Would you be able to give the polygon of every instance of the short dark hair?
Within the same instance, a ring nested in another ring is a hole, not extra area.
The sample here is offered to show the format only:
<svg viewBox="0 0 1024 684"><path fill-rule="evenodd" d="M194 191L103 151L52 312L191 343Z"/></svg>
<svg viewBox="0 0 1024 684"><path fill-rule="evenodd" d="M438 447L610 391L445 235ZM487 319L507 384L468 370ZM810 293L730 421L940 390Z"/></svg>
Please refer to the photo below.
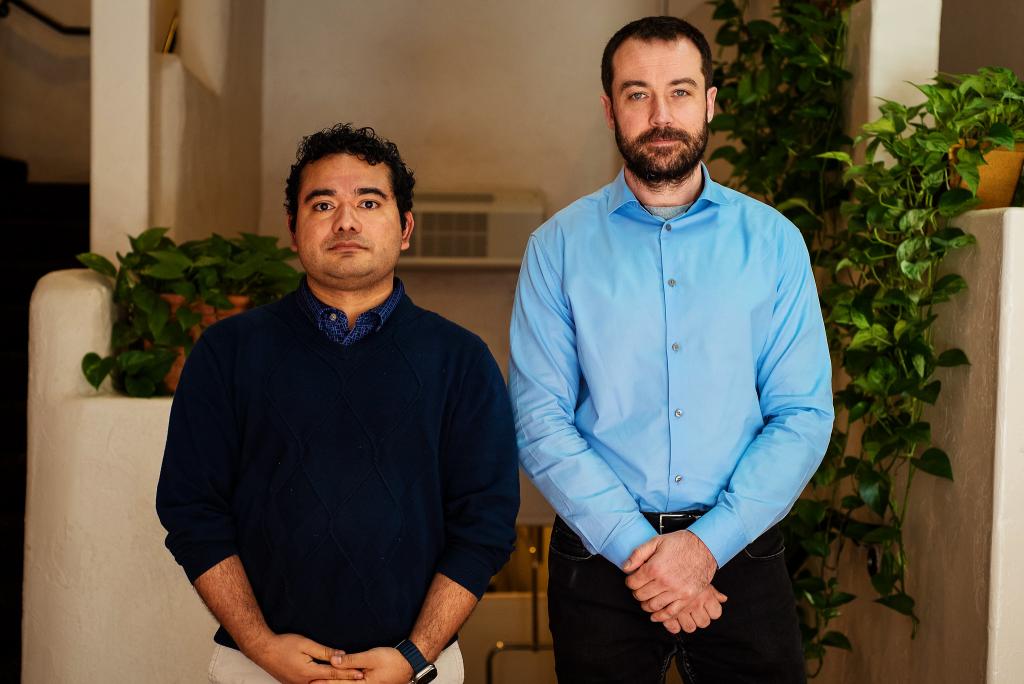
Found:
<svg viewBox="0 0 1024 684"><path fill-rule="evenodd" d="M635 38L643 42L649 42L657 40L668 42L685 39L693 43L701 55L702 69L705 81L705 90L711 86L713 67L710 47L703 33L687 21L672 16L651 16L634 21L624 26L615 33L605 47L602 58L601 67L602 84L606 95L611 98L612 94L611 89L614 76L612 58L622 43L631 38Z"/></svg>
<svg viewBox="0 0 1024 684"><path fill-rule="evenodd" d="M395 144L379 136L371 127L355 128L348 122L303 137L296 152L296 161L291 167L285 190L285 206L288 218L289 229L294 233L299 201L298 196L303 169L309 164L334 154L351 154L371 165L383 163L388 166L393 193L404 225L404 214L412 210L415 179L412 170L404 163Z"/></svg>

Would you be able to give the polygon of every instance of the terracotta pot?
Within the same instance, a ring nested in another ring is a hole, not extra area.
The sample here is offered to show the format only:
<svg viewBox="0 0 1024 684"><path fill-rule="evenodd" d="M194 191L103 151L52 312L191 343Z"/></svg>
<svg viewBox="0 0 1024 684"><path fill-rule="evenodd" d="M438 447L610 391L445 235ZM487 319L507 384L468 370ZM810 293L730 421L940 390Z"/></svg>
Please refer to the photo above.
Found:
<svg viewBox="0 0 1024 684"><path fill-rule="evenodd" d="M978 166L979 184L977 196L982 202L975 208L982 209L1009 207L1011 203L1024 166L1024 143L1017 143L1013 151L1002 148L991 150L983 156L987 164ZM956 152L964 145L958 144L950 148L950 185L968 188L955 171L954 165L956 158Z"/></svg>
<svg viewBox="0 0 1024 684"><path fill-rule="evenodd" d="M192 309L202 315L201 327L206 328L217 321L222 320L230 316L240 313L249 308L251 301L250 296L240 295L227 295L228 300L234 305L232 309L224 310L220 310L210 305L200 302Z"/></svg>
<svg viewBox="0 0 1024 684"><path fill-rule="evenodd" d="M235 306L230 310L219 310L198 300L189 307L202 315L201 323L192 327L189 332L193 340L197 340L203 329L217 321L242 312L249 308L251 301L250 297L242 295L228 295L229 301ZM177 356L169 371L164 378L164 382L171 392L175 392L185 361L184 347L177 347ZM164 293L159 296L169 304L171 312L171 320L176 320L176 312L184 304L185 300L181 295ZM151 346L147 341L144 345L148 350Z"/></svg>

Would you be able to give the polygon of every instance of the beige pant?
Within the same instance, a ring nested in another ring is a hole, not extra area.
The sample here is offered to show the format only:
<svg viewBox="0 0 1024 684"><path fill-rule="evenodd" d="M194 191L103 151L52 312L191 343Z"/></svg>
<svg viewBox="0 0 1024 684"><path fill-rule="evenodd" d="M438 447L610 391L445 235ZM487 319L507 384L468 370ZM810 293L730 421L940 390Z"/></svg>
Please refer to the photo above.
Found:
<svg viewBox="0 0 1024 684"><path fill-rule="evenodd" d="M275 684L276 680L238 650L216 644L209 668L209 680L214 684ZM435 663L438 675L433 684L464 684L464 667L461 651L457 641L442 652Z"/></svg>

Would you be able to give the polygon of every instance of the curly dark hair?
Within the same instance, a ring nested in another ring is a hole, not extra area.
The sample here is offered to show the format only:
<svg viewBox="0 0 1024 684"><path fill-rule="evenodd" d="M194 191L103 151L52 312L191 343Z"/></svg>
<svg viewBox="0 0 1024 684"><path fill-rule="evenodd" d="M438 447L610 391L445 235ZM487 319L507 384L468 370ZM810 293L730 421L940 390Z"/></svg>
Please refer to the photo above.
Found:
<svg viewBox="0 0 1024 684"><path fill-rule="evenodd" d="M700 53L706 90L711 86L713 75L712 57L710 47L703 33L690 23L676 17L666 16L651 16L634 21L624 26L615 33L607 44L602 55L601 70L602 84L606 95L611 98L611 88L614 76L612 60L616 51L628 38L635 38L643 42L649 42L657 40L669 42L685 39L693 43Z"/></svg>
<svg viewBox="0 0 1024 684"><path fill-rule="evenodd" d="M406 212L412 211L415 180L412 170L404 163L395 144L379 136L371 127L355 128L348 122L303 137L296 153L296 161L291 167L285 190L285 205L289 228L294 233L296 227L295 223L299 202L298 194L303 170L309 164L334 154L351 154L371 165L383 163L388 166L392 189L404 225Z"/></svg>

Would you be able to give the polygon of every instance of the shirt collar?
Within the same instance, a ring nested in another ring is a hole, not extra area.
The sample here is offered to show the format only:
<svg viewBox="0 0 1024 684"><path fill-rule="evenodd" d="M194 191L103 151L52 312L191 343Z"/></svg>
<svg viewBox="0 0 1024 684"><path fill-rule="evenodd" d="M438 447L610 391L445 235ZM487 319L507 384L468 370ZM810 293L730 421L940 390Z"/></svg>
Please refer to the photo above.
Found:
<svg viewBox="0 0 1024 684"><path fill-rule="evenodd" d="M332 313L345 315L343 313L319 300L308 286L305 274L300 281L298 292L298 301L302 309L315 325L319 325L323 317ZM397 307L404 294L404 284L396 275L392 292L386 300L376 307L372 308L363 315L370 314L379 318L378 329L384 324Z"/></svg>
<svg viewBox="0 0 1024 684"><path fill-rule="evenodd" d="M608 199L608 213L611 214L616 212L625 205L633 204L640 205L634 194L625 181L623 168L611 184ZM711 179L706 165L701 161L700 166L703 179L703 188L700 194L694 202L692 207L697 207L701 200L720 205L730 204L732 200L728 196L721 185Z"/></svg>

